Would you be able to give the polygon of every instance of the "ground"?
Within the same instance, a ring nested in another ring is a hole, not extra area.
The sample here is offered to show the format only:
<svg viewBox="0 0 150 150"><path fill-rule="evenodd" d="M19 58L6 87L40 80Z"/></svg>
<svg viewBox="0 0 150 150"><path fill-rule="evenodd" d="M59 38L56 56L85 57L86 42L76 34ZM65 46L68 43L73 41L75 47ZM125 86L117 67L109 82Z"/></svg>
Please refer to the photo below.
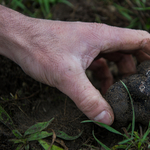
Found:
<svg viewBox="0 0 150 150"><path fill-rule="evenodd" d="M32 125L39 122L47 121L54 117L54 120L47 129L59 130L63 131L69 135L73 136L78 134L83 131L82 135L78 139L71 141L63 141L68 149L75 150L82 149L80 148L91 149L92 144L99 149L101 149L101 147L94 139L92 135L92 130L94 130L96 137L108 146L110 147L117 143L121 138L92 123L81 124L80 122L88 119L75 105L68 97L56 89L40 83L34 80L28 76L22 71L20 67L13 62L2 56L0 58L0 104L7 112L12 118L15 124L17 129L22 133ZM64 4L58 4L52 7L52 20L73 21L98 22L104 23L115 26L121 27L125 27L129 25L129 21L121 15L111 3L107 3L101 0L88 0L84 1L78 0L70 0L74 7L72 8ZM15 146L8 140L14 137L13 136L9 129L4 125L0 123L0 150L15 149ZM42 150L42 147L36 142L32 142L31 147L38 150ZM115 66L111 64L111 69L114 75L116 75L116 69L114 72Z"/></svg>

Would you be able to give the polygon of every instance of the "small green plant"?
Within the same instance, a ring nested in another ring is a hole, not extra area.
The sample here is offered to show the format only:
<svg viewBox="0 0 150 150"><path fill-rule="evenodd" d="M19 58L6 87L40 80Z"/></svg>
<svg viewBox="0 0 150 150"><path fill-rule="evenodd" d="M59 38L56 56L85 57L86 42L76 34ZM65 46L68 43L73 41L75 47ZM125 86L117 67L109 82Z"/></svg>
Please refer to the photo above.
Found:
<svg viewBox="0 0 150 150"><path fill-rule="evenodd" d="M107 150L126 149L125 150L131 149L140 150L148 150L146 149L150 148L150 144L148 140L148 136L150 132L150 123L149 123L147 131L143 134L145 135L140 135L137 131L133 131L135 130L135 114L134 110L133 101L130 93L126 85L121 81L120 81L123 85L127 91L130 99L131 101L133 115L132 124L132 128L130 133L129 130L131 126L131 124L129 124L128 128L123 128L123 129L125 133L123 134L120 132L109 126L105 124L90 120L82 121L82 123L92 122L96 123L105 128L109 131L113 133L121 135L124 138L123 141L119 142L118 145L113 146L111 149L109 148L97 139L94 134L94 131L92 131L93 136L96 141L104 148Z"/></svg>
<svg viewBox="0 0 150 150"><path fill-rule="evenodd" d="M8 7L21 12L26 15L37 18L51 19L52 18L51 7L56 4L59 3L63 3L71 7L73 7L73 6L69 1L65 0L25 0L27 1L21 0L9 0L3 1L5 0L0 0L0 4L2 4L8 6Z"/></svg>
<svg viewBox="0 0 150 150"><path fill-rule="evenodd" d="M12 139L8 140L14 143L14 144L18 144L16 150L23 150L21 149L29 150L30 146L30 142L34 141L38 141L42 147L46 150L63 150L63 149L57 146L53 145L54 142L56 137L58 137L65 140L74 140L78 138L82 133L82 131L79 135L75 136L70 136L65 133L62 131L53 131L52 129L52 132L42 131L47 128L54 119L53 117L50 121L44 122L42 122L35 124L27 129L24 133L25 134L22 134L16 129L14 124L11 118L4 109L0 106L0 122L1 122L10 129L15 137L16 138ZM51 144L47 142L44 140L42 139L49 137L49 136L53 136L53 140L54 139Z"/></svg>

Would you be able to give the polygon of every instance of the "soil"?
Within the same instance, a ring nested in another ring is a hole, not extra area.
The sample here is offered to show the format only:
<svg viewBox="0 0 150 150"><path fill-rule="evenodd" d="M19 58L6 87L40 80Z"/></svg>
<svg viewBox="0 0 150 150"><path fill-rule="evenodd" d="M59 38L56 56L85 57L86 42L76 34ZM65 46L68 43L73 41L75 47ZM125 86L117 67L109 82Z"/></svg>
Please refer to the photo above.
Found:
<svg viewBox="0 0 150 150"><path fill-rule="evenodd" d="M56 89L40 83L34 80L25 74L18 65L6 58L0 55L0 104L7 112L11 117L14 122L17 129L22 133L32 125L39 122L47 121L54 117L54 120L47 129L48 131L52 129L55 130L59 130L63 131L69 135L72 136L76 135L83 131L82 135L78 139L71 141L64 141L67 148L71 150L86 149L92 149L92 145L101 150L101 147L95 140L92 135L92 130L94 130L96 137L102 142L108 146L111 147L121 140L121 138L119 135L115 135L100 127L92 123L83 124L80 122L88 119L76 106L67 96ZM58 4L52 7L52 20L73 21L98 22L104 23L115 26L121 27L125 27L129 25L129 21L126 20L115 8L112 4L105 1L95 0L70 0L74 7L72 8L64 4ZM15 145L8 140L14 138L14 137L10 130L4 125L0 122L0 150L15 150ZM42 147L35 141L30 144L32 149L42 150ZM110 61L110 67L114 76L117 77L117 72L115 64ZM122 102L124 107L127 105L126 102ZM114 2L119 3L119 0L115 0ZM96 85L93 80L93 85L97 86ZM123 111L118 109L118 112ZM49 142L52 139L48 138Z"/></svg>

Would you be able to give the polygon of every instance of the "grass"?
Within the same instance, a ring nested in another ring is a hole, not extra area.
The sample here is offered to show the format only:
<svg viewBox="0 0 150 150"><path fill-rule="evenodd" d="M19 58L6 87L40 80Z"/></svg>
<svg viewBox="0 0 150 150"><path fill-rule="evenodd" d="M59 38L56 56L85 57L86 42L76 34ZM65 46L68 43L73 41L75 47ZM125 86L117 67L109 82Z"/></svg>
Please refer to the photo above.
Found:
<svg viewBox="0 0 150 150"><path fill-rule="evenodd" d="M130 133L129 130L131 126L131 124L129 124L128 128L123 128L124 132L124 134L105 124L90 120L83 121L82 123L85 123L92 122L96 123L105 128L109 131L116 134L121 135L123 137L123 141L120 142L116 145L111 148L109 148L96 138L94 134L94 129L92 132L94 138L101 146L107 150L115 150L119 149L130 150L128 149L137 150L148 150L146 149L150 148L150 142L148 140L148 136L150 132L150 123L149 123L147 131L146 131L143 136L141 132L141 134L136 131L135 130L135 115L133 101L130 93L126 85L121 81L120 81L123 85L127 91L130 99L131 101L133 115L132 124L132 128Z"/></svg>
<svg viewBox="0 0 150 150"><path fill-rule="evenodd" d="M27 1L21 0L0 0L0 4L4 5L14 10L20 11L22 13L31 17L38 18L50 19L52 18L51 7L59 3L63 3L71 7L73 7L73 6L69 1L65 0L25 0Z"/></svg>
<svg viewBox="0 0 150 150"><path fill-rule="evenodd" d="M114 3L113 3L116 8L121 15L125 18L126 18L129 23L128 28L140 29L144 29L145 30L150 31L150 3L148 1L144 0L124 0L126 1L122 1L120 4Z"/></svg>

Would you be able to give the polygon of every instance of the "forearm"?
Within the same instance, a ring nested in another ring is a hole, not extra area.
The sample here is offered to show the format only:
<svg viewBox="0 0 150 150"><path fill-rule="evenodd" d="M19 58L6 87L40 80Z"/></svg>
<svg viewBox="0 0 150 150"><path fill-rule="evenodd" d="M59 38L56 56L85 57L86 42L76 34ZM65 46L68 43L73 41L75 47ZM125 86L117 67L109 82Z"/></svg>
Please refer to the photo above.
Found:
<svg viewBox="0 0 150 150"><path fill-rule="evenodd" d="M0 54L5 56L17 63L18 63L19 55L23 55L23 54L22 50L26 50L23 48L27 47L27 41L26 41L28 38L27 31L32 29L31 28L29 18L17 12L5 7L0 5Z"/></svg>

